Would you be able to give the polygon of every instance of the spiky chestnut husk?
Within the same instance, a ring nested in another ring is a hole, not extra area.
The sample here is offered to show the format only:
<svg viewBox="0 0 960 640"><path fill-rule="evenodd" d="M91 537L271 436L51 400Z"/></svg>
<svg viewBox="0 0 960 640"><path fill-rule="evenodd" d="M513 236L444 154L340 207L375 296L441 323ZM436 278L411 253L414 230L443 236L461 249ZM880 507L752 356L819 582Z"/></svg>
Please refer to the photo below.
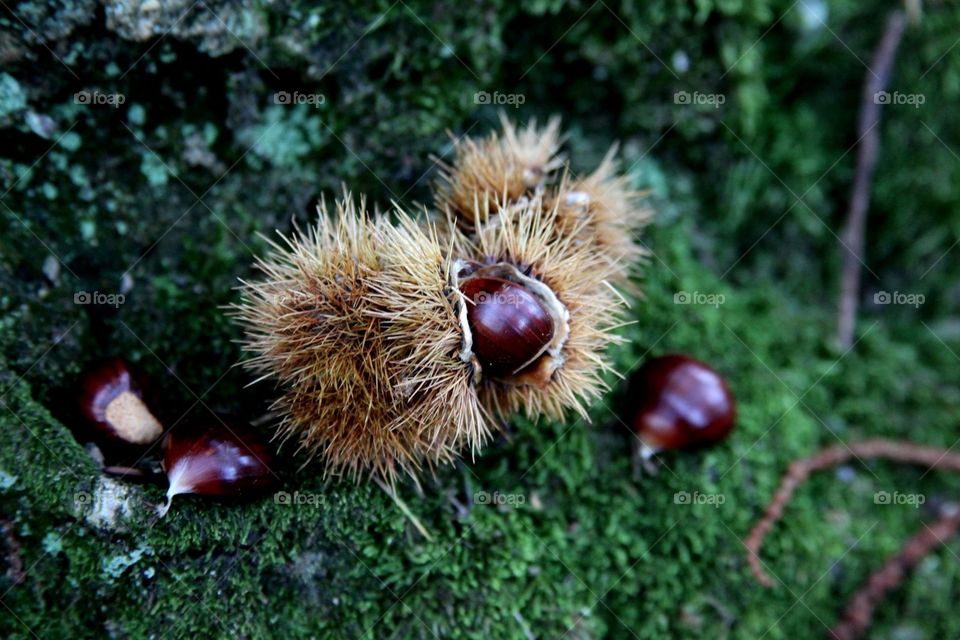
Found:
<svg viewBox="0 0 960 640"><path fill-rule="evenodd" d="M501 114L502 136L495 133L481 140L467 138L456 143L454 165L442 165L440 183L437 188L437 205L456 221L458 229L470 235L482 227L497 223L497 213L501 208L524 207L529 198L542 197L545 209L556 209L554 220L557 234L572 235L579 241L593 244L599 256L607 260L612 267L610 279L616 285L633 292L629 279L635 268L647 254L639 240L639 233L651 217L651 212L641 204L642 193L630 189L626 175L618 175L617 146L612 147L596 170L583 178L571 177L566 170L560 180L553 177L566 163L558 153L560 141L559 122L555 117L545 129L538 129L534 121L521 130ZM442 235L453 233L448 221L442 220L438 226Z"/></svg>
<svg viewBox="0 0 960 640"><path fill-rule="evenodd" d="M295 439L309 455L322 457L326 475L373 476L392 482L400 471L415 477L422 468L450 462L464 450L476 451L489 434L488 419L476 396L476 364L465 356L458 290L452 285L451 262L434 233L398 211L396 227L381 219L369 219L362 203L357 207L348 196L338 204L335 221L321 204L318 226L273 245L273 253L257 263L264 279L241 285L243 300L234 313L246 327L245 347L254 355L245 365L262 376L277 379L284 392L273 407L283 416L279 435Z"/></svg>
<svg viewBox="0 0 960 640"><path fill-rule="evenodd" d="M485 270L500 269L500 274L519 282L538 295L555 317L555 334L545 353L534 363L516 375L503 377L482 376L479 391L481 402L491 411L504 417L521 410L532 416L542 414L561 420L569 409L587 419L586 404L599 398L606 387L601 374L609 369L605 352L609 346L623 340L614 330L623 323L624 299L608 281L619 276L619 270L591 244L577 240L586 222L578 221L568 233L558 234L558 207L546 208L541 198L535 197L521 205L499 208L496 225L482 225L470 236L449 226L455 255L468 257L466 276L470 274L471 265L484 265Z"/></svg>
<svg viewBox="0 0 960 640"><path fill-rule="evenodd" d="M615 144L608 152L599 166L590 174L583 178L564 177L556 187L546 189L544 199L546 208L556 207L558 232L572 234L584 241L594 244L598 253L612 265L614 283L624 286L635 269L648 254L639 239L640 232L652 217L652 212L641 204L643 193L630 189L627 176L618 174L617 148Z"/></svg>
<svg viewBox="0 0 960 640"><path fill-rule="evenodd" d="M519 129L501 113L502 136L492 132L486 139L465 138L454 143L454 161L452 165L440 163L440 180L436 187L436 204L440 210L452 214L459 223L470 229L486 220L502 206L510 206L542 191L552 174L564 164L558 153L560 143L558 118L551 119L545 128L539 129L533 120L523 129Z"/></svg>
<svg viewBox="0 0 960 640"><path fill-rule="evenodd" d="M556 210L545 210L537 197L520 209L500 209L500 222L471 238L459 233L443 245L429 225L421 225L400 211L396 226L381 219L371 220L349 200L339 203L336 222L322 209L318 227L274 245L273 254L258 263L265 279L241 287L244 300L234 313L246 326L246 348L255 355L246 366L281 383L283 394L274 406L283 416L280 435L297 439L301 448L324 459L326 475L371 475L392 481L399 471L415 477L422 468L452 462L461 452L477 450L491 432L491 413L507 416L519 410L561 418L569 408L586 416L585 403L601 395L605 348L620 339L614 332L622 301L603 279L612 273L609 264L587 245L556 233ZM543 354L517 372L484 371L477 357L463 283L477 277L506 279L528 291L548 313L554 326Z"/></svg>
<svg viewBox="0 0 960 640"><path fill-rule="evenodd" d="M604 391L605 350L621 339L615 334L625 302L611 284L624 285L629 267L624 264L639 254L630 232L642 216L609 156L598 170L583 180L550 184L551 175L562 163L557 156L558 121L539 131L533 123L520 132L504 118L504 136L458 143L455 167L446 167L437 200L447 215L437 223L418 224L400 211L396 228L379 219L371 221L349 201L338 205L339 223L330 222L323 210L319 226L306 236L298 234L260 265L266 281L243 287L245 300L236 313L247 326L247 348L256 355L247 366L279 381L286 390L275 406L284 417L279 433L299 440L301 448L326 460L326 474L375 475L392 481L399 470L415 477L420 468L449 462L466 449L475 451L489 434L491 413L505 417L519 410L560 419L571 409L586 417L586 405ZM471 329L466 280L480 277L503 278L533 294L552 319L553 328L533 361L517 369L497 368L488 357L486 371L474 351L484 353Z"/></svg>

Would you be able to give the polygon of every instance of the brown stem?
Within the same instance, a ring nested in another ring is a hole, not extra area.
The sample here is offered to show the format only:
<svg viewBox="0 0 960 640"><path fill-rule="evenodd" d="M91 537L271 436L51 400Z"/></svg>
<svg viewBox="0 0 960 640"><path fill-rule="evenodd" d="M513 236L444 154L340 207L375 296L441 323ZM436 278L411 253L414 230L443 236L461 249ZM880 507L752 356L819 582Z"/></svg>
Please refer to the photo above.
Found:
<svg viewBox="0 0 960 640"><path fill-rule="evenodd" d="M837 466L853 459L884 459L936 469L943 469L960 472L960 455L941 448L917 445L911 442L881 439L872 439L827 447L811 457L797 460L791 463L783 477L780 486L766 509L764 516L753 528L744 542L748 552L747 558L754 576L763 586L772 587L774 583L763 568L759 553L765 537L782 515L794 492L813 472Z"/></svg>
<svg viewBox="0 0 960 640"><path fill-rule="evenodd" d="M866 75L858 121L858 138L859 144L848 215L841 242L842 264L837 336L841 348L848 349L852 346L855 323L860 292L861 261L872 179L879 149L879 129L882 101L878 99L878 93L886 91L895 55L905 27L906 20L902 11L893 11L890 16L883 36L875 51Z"/></svg>
<svg viewBox="0 0 960 640"><path fill-rule="evenodd" d="M5 551L4 557L6 565L6 576L12 581L13 585L21 584L26 578L26 572L24 568L24 563L21 553L21 546L15 534L13 522L5 519L0 519L0 538L2 540Z"/></svg>
<svg viewBox="0 0 960 640"><path fill-rule="evenodd" d="M115 465L109 465L103 467L102 471L109 475L124 477L135 477L140 478L147 477L148 473L143 468Z"/></svg>
<svg viewBox="0 0 960 640"><path fill-rule="evenodd" d="M931 525L926 524L905 543L897 554L888 558L882 568L874 572L848 603L841 620L831 629L827 637L833 640L854 640L862 636L869 627L876 607L886 594L900 584L909 570L916 566L921 559L955 534L960 526L960 510L953 506Z"/></svg>

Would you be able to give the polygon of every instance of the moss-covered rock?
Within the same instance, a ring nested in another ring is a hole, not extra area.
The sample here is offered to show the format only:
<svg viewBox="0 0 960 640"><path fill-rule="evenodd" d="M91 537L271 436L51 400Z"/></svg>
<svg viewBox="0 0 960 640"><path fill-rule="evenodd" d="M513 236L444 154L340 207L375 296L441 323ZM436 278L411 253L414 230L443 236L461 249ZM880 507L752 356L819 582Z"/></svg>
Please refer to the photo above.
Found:
<svg viewBox="0 0 960 640"><path fill-rule="evenodd" d="M263 637L807 637L823 633L857 585L930 514L929 505L957 494L957 479L882 463L856 464L816 477L801 490L763 552L781 587L762 591L748 574L741 542L791 459L839 441L880 434L950 447L959 435L956 308L957 162L949 150L960 61L954 45L956 9L936 5L907 34L893 87L927 97L919 109L893 105L884 110L883 143L865 260L869 266L858 343L848 354L832 348L837 242L852 171L855 114L866 60L879 35L886 3L727 1L693 3L465 3L381 2L358 8L300 3L63 3L55 8L23 1L0 16L0 511L7 571L0 579L0 635L15 637ZM657 477L634 477L620 405L623 385L611 378L611 393L591 410L592 424L515 421L494 447L400 495L433 536L426 541L379 487L324 482L288 451L283 494L240 506L179 498L165 520L154 515L162 490L105 479L71 433L69 395L79 370L99 356L122 353L157 382L167 424L207 409L260 417L272 394L232 365L242 358L223 308L274 230L310 222L317 197L336 195L343 183L381 203L426 201L434 154L449 152L446 132L483 134L496 115L477 93L524 96L518 119L561 112L572 134L567 143L575 172L590 168L618 138L634 185L650 189L659 218L644 241L653 250L627 347L609 355L626 375L648 354L682 350L712 363L727 377L739 400L740 421L732 439L710 451L667 456ZM957 637L957 544L927 558L879 614L873 637ZM928 302L919 308L869 305L876 290L923 292ZM928 506L876 505L877 491L923 494ZM716 307L674 304L679 291L715 294ZM683 504L686 495L707 496L709 503Z"/></svg>

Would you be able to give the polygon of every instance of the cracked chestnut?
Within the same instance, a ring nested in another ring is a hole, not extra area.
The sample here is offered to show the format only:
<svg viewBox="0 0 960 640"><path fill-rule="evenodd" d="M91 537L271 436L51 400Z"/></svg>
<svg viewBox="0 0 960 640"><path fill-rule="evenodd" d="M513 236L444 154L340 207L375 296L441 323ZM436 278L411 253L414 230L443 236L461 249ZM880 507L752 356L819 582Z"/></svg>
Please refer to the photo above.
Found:
<svg viewBox="0 0 960 640"><path fill-rule="evenodd" d="M521 372L535 362L547 349L554 336L554 320L538 297L521 284L500 277L478 276L466 279L460 283L460 289L466 299L468 323L471 331L473 352L480 364L485 375L496 377L511 376Z"/></svg>
<svg viewBox="0 0 960 640"><path fill-rule="evenodd" d="M649 359L631 378L630 395L633 406L631 427L641 441L647 454L670 449L682 449L710 445L726 437L734 426L736 412L734 398L722 377L707 364L683 355L672 354Z"/></svg>
<svg viewBox="0 0 960 640"><path fill-rule="evenodd" d="M80 378L79 409L88 426L92 428L91 439L103 444L126 446L145 446L157 440L163 434L163 427L146 403L143 379L123 359L113 358L102 362L88 370Z"/></svg>
<svg viewBox="0 0 960 640"><path fill-rule="evenodd" d="M173 430L165 436L162 466L169 482L167 501L161 511L161 516L168 510L173 496L183 494L225 497L242 497L259 494L273 486L277 477L273 472L274 456L259 434L244 423L225 416L216 416L211 423L203 425L189 425L185 428Z"/></svg>

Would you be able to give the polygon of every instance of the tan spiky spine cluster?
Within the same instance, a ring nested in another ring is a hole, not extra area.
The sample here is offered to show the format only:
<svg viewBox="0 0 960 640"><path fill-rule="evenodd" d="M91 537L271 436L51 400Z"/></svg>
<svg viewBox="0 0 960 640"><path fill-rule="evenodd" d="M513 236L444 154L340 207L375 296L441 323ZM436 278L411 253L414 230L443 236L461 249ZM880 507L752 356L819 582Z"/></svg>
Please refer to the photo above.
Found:
<svg viewBox="0 0 960 640"><path fill-rule="evenodd" d="M274 407L283 415L279 433L298 440L302 449L325 460L328 472L356 477L368 473L391 480L399 470L414 476L422 465L449 462L463 449L477 449L487 435L489 419L481 411L462 361L448 356L461 348L460 324L447 297L447 259L436 238L401 214L400 226L394 227L384 218L370 219L363 206L345 195L332 218L322 204L317 227L273 245L273 253L257 263L264 276L259 282L242 284L245 300L234 313L247 328L246 349L255 355L245 364L265 377L280 380L285 391Z"/></svg>
<svg viewBox="0 0 960 640"><path fill-rule="evenodd" d="M629 189L627 176L619 174L615 145L606 155L598 168L584 178L570 179L566 176L559 187L547 193L547 207L556 206L558 213L558 226L566 231L593 244L597 249L598 256L607 261L619 275L615 277L618 284L623 285L633 270L647 254L636 233L650 220L651 212L637 205L643 194Z"/></svg>
<svg viewBox="0 0 960 640"><path fill-rule="evenodd" d="M440 163L441 182L437 185L436 200L440 209L455 212L468 228L487 219L490 214L495 212L498 203L515 203L525 196L541 190L548 177L563 165L562 158L558 156L560 143L558 118L552 119L544 129L538 129L535 121L531 121L525 129L519 130L502 115L501 121L504 131L502 136L492 133L485 139L464 138L455 142L455 160L452 166Z"/></svg>
<svg viewBox="0 0 960 640"><path fill-rule="evenodd" d="M455 161L453 166L442 165L441 178L436 190L436 203L441 210L458 221L460 228L474 233L494 218L499 209L526 205L530 199L541 198L543 211L557 210L553 221L559 234L572 236L595 247L598 257L615 266L616 285L625 285L632 271L646 254L636 234L650 219L651 211L639 205L643 194L630 189L627 176L618 173L617 146L612 147L599 166L587 176L575 178L566 170L558 177L566 162L558 153L560 144L559 120L554 118L541 130L533 120L521 131L502 115L503 135L493 133L482 141L468 138L454 142ZM440 223L441 233L446 225Z"/></svg>
<svg viewBox="0 0 960 640"><path fill-rule="evenodd" d="M558 122L538 130L534 123L519 131L505 119L503 135L457 143L455 164L444 168L437 191L440 219L418 221L396 207L392 219L370 215L347 194L331 217L322 203L317 227L273 245L272 253L257 263L264 277L241 286L243 299L233 313L245 327L250 370L278 382L283 393L274 406L283 417L278 433L298 441L301 449L322 459L326 475L374 476L392 482L400 472L416 478L419 472L477 451L495 429L495 421L518 411L561 419L570 409L585 417L587 405L604 391L605 350L620 339L614 330L622 323L625 300L617 291L642 253L633 239L645 217L622 177L616 176L612 153L591 175L578 181L560 172ZM486 377L472 351L472 337L459 278L479 264L508 271L548 297L563 325L550 349L533 368L508 379Z"/></svg>

